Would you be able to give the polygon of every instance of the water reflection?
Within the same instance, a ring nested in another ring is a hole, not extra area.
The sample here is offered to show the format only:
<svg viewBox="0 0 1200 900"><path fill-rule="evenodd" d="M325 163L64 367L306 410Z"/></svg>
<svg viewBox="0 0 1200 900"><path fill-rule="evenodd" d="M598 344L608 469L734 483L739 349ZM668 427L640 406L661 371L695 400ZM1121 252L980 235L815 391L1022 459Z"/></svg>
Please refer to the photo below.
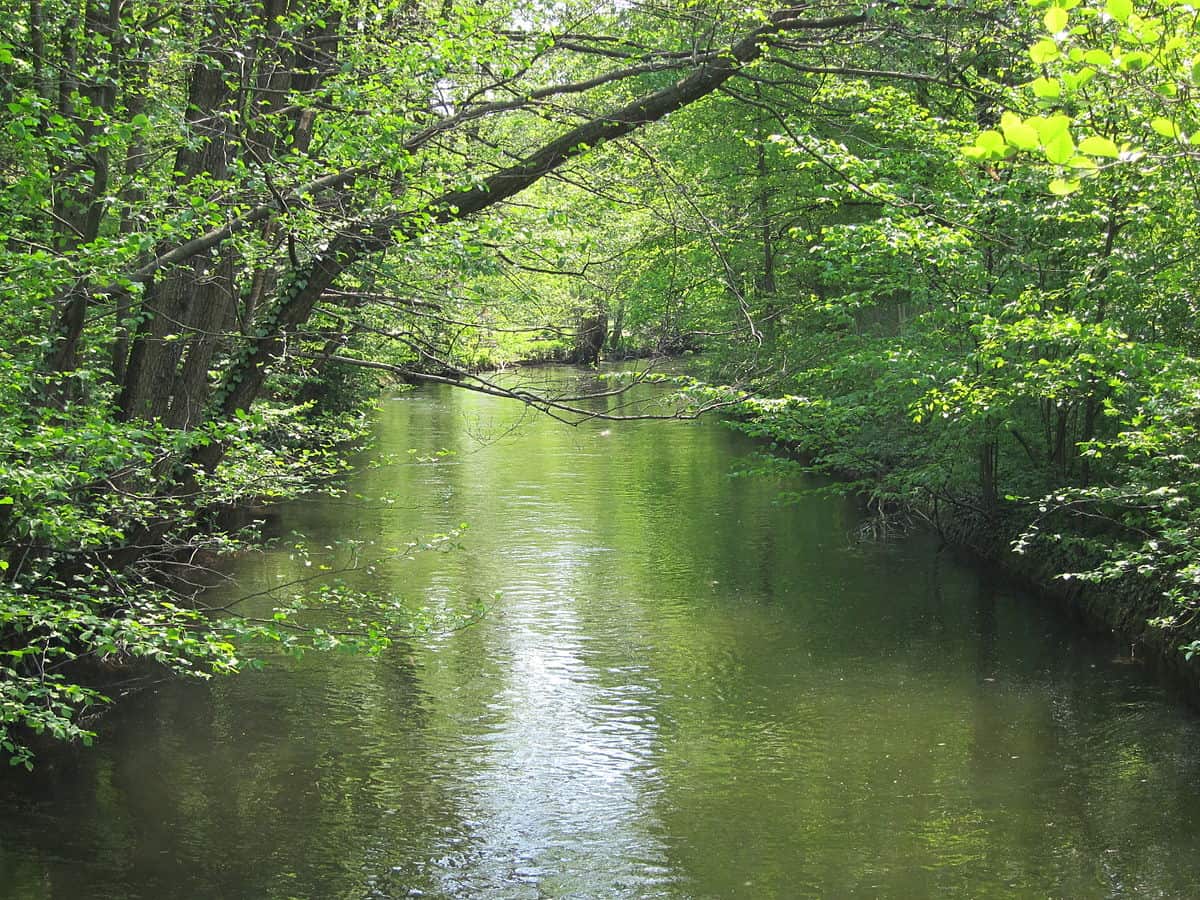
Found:
<svg viewBox="0 0 1200 900"><path fill-rule="evenodd" d="M856 545L852 506L816 498L796 508L773 505L774 485L725 477L746 443L714 422L564 427L479 396L429 389L384 404L373 459L392 453L399 462L361 470L351 488L368 502L299 503L285 509L280 528L307 532L317 545L348 539L374 542L370 554L470 522L460 551L383 562L352 575L362 587L401 594L415 606L457 606L501 592L489 616L472 629L391 647L380 659L317 655L211 685L167 685L123 705L108 721L100 748L51 758L33 779L11 778L0 833L0 897L649 897L1194 896L1200 894L1197 725L1135 667L1116 665L1109 646L1072 636L1050 615L920 540L887 546ZM237 572L242 590L259 590L296 578L304 566L282 551L245 559Z"/></svg>

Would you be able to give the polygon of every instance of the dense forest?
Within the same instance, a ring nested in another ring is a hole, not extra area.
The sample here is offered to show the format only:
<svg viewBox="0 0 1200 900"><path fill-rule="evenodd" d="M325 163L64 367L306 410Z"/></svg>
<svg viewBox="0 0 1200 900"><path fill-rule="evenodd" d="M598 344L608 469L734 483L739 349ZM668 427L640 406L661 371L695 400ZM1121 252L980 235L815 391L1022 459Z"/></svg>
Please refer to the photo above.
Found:
<svg viewBox="0 0 1200 900"><path fill-rule="evenodd" d="M378 648L396 623L369 598L328 591L262 617L206 610L194 598L214 558L254 544L255 530L231 528L229 510L330 485L384 380L439 380L506 396L572 422L590 415L584 399L532 394L480 373L516 362L694 354L704 382L690 384L677 415L721 405L783 453L754 465L827 471L868 499L881 520L921 515L941 528L985 528L1053 561L1061 575L1164 599L1158 626L1189 656L1200 589L1200 535L1194 474L1200 387L1194 307L1197 156L1200 16L1180 2L813 3L781 8L700 0L517 2L286 0L6 0L0 40L0 379L0 747L15 762L29 763L31 732L82 740L114 669L138 659L201 678L252 664L254 639L297 648L352 643ZM339 627L299 626L302 606L338 609Z"/></svg>

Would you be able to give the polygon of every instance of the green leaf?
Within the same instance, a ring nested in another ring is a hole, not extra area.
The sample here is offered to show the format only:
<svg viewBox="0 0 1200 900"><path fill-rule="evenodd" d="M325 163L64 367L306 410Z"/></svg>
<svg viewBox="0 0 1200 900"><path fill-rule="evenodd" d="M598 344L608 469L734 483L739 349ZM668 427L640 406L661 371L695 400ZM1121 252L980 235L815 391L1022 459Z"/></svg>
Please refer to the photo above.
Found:
<svg viewBox="0 0 1200 900"><path fill-rule="evenodd" d="M1115 158L1119 155L1119 148L1112 140L1098 135L1091 135L1081 141L1078 148L1080 152L1094 156L1099 156Z"/></svg>
<svg viewBox="0 0 1200 900"><path fill-rule="evenodd" d="M1117 62L1118 69L1125 71L1140 71L1144 68L1151 62L1152 58L1149 54L1141 51L1133 51L1122 56Z"/></svg>
<svg viewBox="0 0 1200 900"><path fill-rule="evenodd" d="M1076 191L1080 188L1081 184L1080 180L1069 180L1060 178L1056 178L1049 183L1049 189L1051 193L1060 196L1064 196L1072 193Z"/></svg>
<svg viewBox="0 0 1200 900"><path fill-rule="evenodd" d="M1041 65L1058 59L1060 55L1060 51L1054 41L1046 39L1038 42L1030 48L1029 54L1034 63Z"/></svg>
<svg viewBox="0 0 1200 900"><path fill-rule="evenodd" d="M990 157L1000 158L1006 155L1008 151L1007 145L1003 135L999 132L994 130L989 130L980 134L976 140L976 145Z"/></svg>
<svg viewBox="0 0 1200 900"><path fill-rule="evenodd" d="M1112 57L1106 51L1099 49L1092 49L1085 52L1083 56L1083 61L1095 66L1106 67L1112 65Z"/></svg>
<svg viewBox="0 0 1200 900"><path fill-rule="evenodd" d="M1005 141L1020 150L1036 150L1039 145L1039 137L1036 129L1025 122L1018 116L1007 110L1001 117L1001 127Z"/></svg>
<svg viewBox="0 0 1200 900"><path fill-rule="evenodd" d="M1064 164L1074 156L1076 151L1075 143L1067 130L1054 135L1051 139L1043 143L1044 150L1047 160L1056 164Z"/></svg>
<svg viewBox="0 0 1200 900"><path fill-rule="evenodd" d="M1063 72L1062 79L1064 85L1068 91L1074 91L1083 86L1095 78L1096 74L1096 68L1087 66L1075 72Z"/></svg>
<svg viewBox="0 0 1200 900"><path fill-rule="evenodd" d="M1031 120L1035 127L1043 144L1047 143L1060 134L1069 133L1071 120L1067 115L1058 114Z"/></svg>
<svg viewBox="0 0 1200 900"><path fill-rule="evenodd" d="M1032 82L1031 86L1035 95L1040 98L1047 99L1055 99L1061 96L1062 90L1058 80L1042 77Z"/></svg>
<svg viewBox="0 0 1200 900"><path fill-rule="evenodd" d="M1164 117L1155 117L1150 123L1153 130L1162 136L1173 139L1177 139L1181 136L1181 132L1177 125L1171 120Z"/></svg>
<svg viewBox="0 0 1200 900"><path fill-rule="evenodd" d="M1069 127L1071 122L1070 118L1061 114L1038 119L1035 123L1046 157L1051 162L1057 164L1064 164L1075 155L1075 145L1070 133Z"/></svg>
<svg viewBox="0 0 1200 900"><path fill-rule="evenodd" d="M1052 7L1045 15L1043 20L1047 31L1053 34L1060 32L1066 29L1068 21L1068 14L1066 10L1060 7Z"/></svg>
<svg viewBox="0 0 1200 900"><path fill-rule="evenodd" d="M1111 17L1120 22L1126 21L1133 12L1132 0L1107 0L1106 5L1106 10Z"/></svg>

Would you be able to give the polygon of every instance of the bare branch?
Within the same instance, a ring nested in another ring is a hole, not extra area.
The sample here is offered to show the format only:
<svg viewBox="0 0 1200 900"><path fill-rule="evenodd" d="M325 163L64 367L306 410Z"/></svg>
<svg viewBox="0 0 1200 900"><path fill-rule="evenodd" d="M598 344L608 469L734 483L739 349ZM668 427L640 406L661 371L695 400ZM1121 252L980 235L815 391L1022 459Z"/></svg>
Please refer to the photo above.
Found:
<svg viewBox="0 0 1200 900"><path fill-rule="evenodd" d="M554 398L518 388L507 388L481 376L458 371L454 376L436 375L382 362L338 355L327 357L334 362L388 372L409 381L448 385L491 396L518 401L540 411L565 424L576 426L588 421L691 420L709 412L736 405L752 397L753 393L737 390L735 397L711 401L692 408L671 413L611 413L576 405L581 401L615 396L625 393L631 386L624 387L618 390L563 398ZM306 358L315 358L316 354L302 354Z"/></svg>

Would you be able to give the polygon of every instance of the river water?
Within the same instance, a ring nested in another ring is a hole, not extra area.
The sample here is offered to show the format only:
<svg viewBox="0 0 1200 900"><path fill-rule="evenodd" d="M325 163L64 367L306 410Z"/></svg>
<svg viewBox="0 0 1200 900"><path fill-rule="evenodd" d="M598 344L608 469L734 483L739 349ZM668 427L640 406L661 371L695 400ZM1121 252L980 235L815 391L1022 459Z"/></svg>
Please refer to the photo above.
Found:
<svg viewBox="0 0 1200 900"><path fill-rule="evenodd" d="M379 657L319 653L208 684L167 684L128 699L106 719L96 748L45 760L33 777L5 779L0 812L0 898L386 898L1200 897L1200 721L1110 642L1077 636L1055 613L941 552L930 538L883 544L857 543L854 505L819 496L780 506L781 483L729 476L754 446L716 421L558 424L516 404L444 388L426 388L384 402L373 450L361 456L347 497L288 504L272 526L335 547L305 562L283 547L236 563L237 591L265 590L346 555L334 542L362 541L361 558L468 523L456 550L372 563L349 575L357 584L439 612L487 599L489 612L476 626L397 642ZM588 386L590 374L547 374Z"/></svg>

